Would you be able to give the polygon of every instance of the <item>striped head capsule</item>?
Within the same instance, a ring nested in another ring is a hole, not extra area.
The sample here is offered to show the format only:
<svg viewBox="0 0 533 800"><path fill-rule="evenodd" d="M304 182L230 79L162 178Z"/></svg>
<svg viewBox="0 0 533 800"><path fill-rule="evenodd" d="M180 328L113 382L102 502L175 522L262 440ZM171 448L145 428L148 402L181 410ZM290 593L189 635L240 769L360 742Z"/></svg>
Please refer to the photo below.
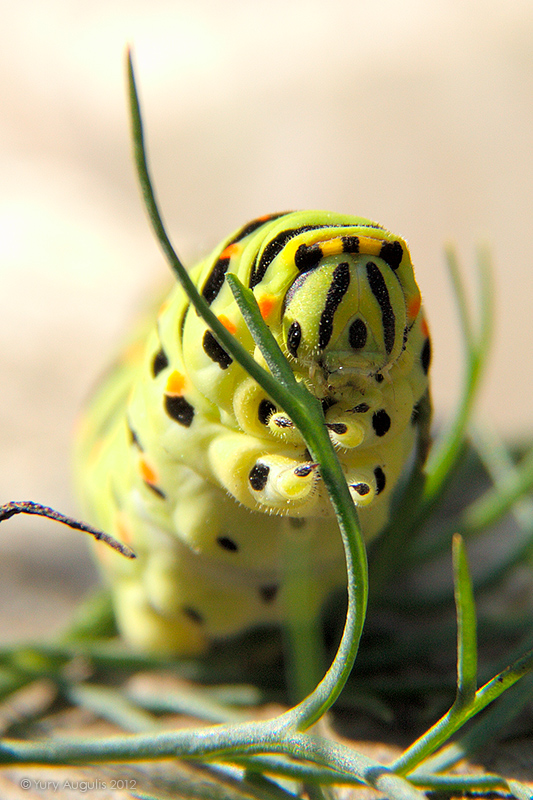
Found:
<svg viewBox="0 0 533 800"><path fill-rule="evenodd" d="M313 370L319 365L329 381L344 383L376 374L394 363L402 352L407 321L405 295L396 273L381 257L344 252L340 252L323 256L314 267L298 275L287 292L283 312L283 342L288 353L303 367ZM333 242L327 242L328 248L333 251Z"/></svg>

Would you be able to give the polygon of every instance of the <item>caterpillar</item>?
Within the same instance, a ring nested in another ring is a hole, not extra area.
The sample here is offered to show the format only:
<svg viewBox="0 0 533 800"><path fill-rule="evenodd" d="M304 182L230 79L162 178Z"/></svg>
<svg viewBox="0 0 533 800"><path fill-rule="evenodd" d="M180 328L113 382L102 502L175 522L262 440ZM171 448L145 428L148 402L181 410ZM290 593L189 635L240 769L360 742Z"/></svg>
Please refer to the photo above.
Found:
<svg viewBox="0 0 533 800"><path fill-rule="evenodd" d="M317 613L331 590L346 583L344 559L337 523L318 470L292 420L221 346L177 284L152 320L135 336L93 400L79 426L76 449L77 486L86 518L135 549L137 560L129 562L97 543L96 551L103 571L110 580L118 627L135 648L181 655L202 654L212 641L229 637L257 624L280 622L283 618L280 588L282 537L300 537L312 564L310 594ZM325 424L337 451L367 542L376 537L388 521L393 493L414 451L428 442L428 376L431 354L429 334L407 244L381 226L364 218L319 211L277 213L256 219L232 234L190 272L194 283L220 321L263 366L267 366L243 320L225 277L229 271L252 289L262 315L300 381L321 401Z"/></svg>

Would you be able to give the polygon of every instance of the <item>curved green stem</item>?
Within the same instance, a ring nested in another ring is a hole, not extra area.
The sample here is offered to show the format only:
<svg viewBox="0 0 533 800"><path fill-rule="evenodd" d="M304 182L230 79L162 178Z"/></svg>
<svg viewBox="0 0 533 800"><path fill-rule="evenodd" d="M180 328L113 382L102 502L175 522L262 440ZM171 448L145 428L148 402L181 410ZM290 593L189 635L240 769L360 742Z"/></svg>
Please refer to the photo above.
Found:
<svg viewBox="0 0 533 800"><path fill-rule="evenodd" d="M343 773L351 773L361 781L387 794L391 793L396 800L422 800L423 794L411 786L409 782L375 760L354 752L346 746L306 734L292 733L281 735L279 729L269 723L250 723L234 726L215 726L207 729L183 730L170 733L107 738L96 740L58 740L30 743L6 739L0 743L0 764L35 763L50 765L59 764L94 763L106 761L123 762L178 758L232 761L232 757L271 753L290 753L293 757L338 771L341 782Z"/></svg>
<svg viewBox="0 0 533 800"><path fill-rule="evenodd" d="M224 347L289 415L302 434L313 459L319 464L320 474L328 492L340 526L346 556L348 579L348 611L342 639L333 663L321 682L307 698L280 718L280 728L295 728L301 731L315 723L331 706L340 693L353 667L365 618L368 590L366 552L354 504L349 492L345 478L326 429L320 405L303 384L297 382L291 368L262 318L253 293L242 285L235 275L228 276L228 281L253 336L268 364L270 373L263 369L259 364L222 325L198 292L172 245L165 229L155 196L149 172L144 144L142 121L131 56L128 52L128 77L135 160L146 206L154 231L166 256L192 303Z"/></svg>

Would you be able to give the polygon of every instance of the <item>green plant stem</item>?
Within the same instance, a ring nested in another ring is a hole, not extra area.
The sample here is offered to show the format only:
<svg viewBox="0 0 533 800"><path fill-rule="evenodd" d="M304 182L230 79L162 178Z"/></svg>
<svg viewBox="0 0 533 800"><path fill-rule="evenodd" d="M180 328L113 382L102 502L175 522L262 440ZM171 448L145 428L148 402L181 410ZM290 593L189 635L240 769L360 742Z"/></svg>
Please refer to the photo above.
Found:
<svg viewBox="0 0 533 800"><path fill-rule="evenodd" d="M427 465L427 479L424 492L424 506L431 508L434 502L440 494L460 456L466 428L471 415L474 402L486 364L492 338L492 327L494 315L493 304L494 290L489 256L486 250L480 251L478 257L478 269L480 281L480 322L477 337L473 331L473 327L464 287L455 253L449 248L447 252L447 262L452 282L464 339L466 362L466 373L464 387L454 419L446 433L440 437L438 445L431 451Z"/></svg>
<svg viewBox="0 0 533 800"><path fill-rule="evenodd" d="M131 56L128 52L128 77L135 160L147 211L155 233L168 260L188 295L191 302L224 347L289 415L302 434L313 459L319 464L321 477L329 494L340 526L347 563L349 604L343 636L335 659L322 681L307 698L280 718L284 727L304 730L318 720L331 706L342 690L354 663L365 618L368 589L366 553L356 512L345 478L326 429L319 401L313 397L303 384L296 382L293 372L263 320L252 292L244 287L233 274L226 277L254 337L266 360L272 374L265 371L221 324L196 289L171 244L160 215L149 173L144 144L142 121Z"/></svg>
<svg viewBox="0 0 533 800"><path fill-rule="evenodd" d="M313 566L308 541L295 538L290 532L283 536L281 563L282 567L282 590L280 599L283 611L283 625L284 651L287 665L286 670L290 701L296 703L306 697L320 681L324 673L324 667L326 660L319 614L312 594L309 590L311 583Z"/></svg>
<svg viewBox="0 0 533 800"><path fill-rule="evenodd" d="M157 731L161 728L159 720L148 712L140 708L115 688L107 686L93 685L86 683L73 683L63 687L63 693L73 705L88 709L98 716L109 721L130 732L146 732L150 730Z"/></svg>
<svg viewBox="0 0 533 800"><path fill-rule="evenodd" d="M462 775L460 774L448 776L421 772L409 777L410 779L417 786L437 792L447 793L486 792L497 791L498 789L509 790L509 785L506 779L498 775L486 774L482 775L478 774L473 774Z"/></svg>
<svg viewBox="0 0 533 800"><path fill-rule="evenodd" d="M268 753L289 754L293 757L356 776L363 782L387 794L391 792L396 800L422 800L423 795L411 786L408 781L372 759L354 752L348 747L323 739L300 733L283 734L274 720L269 723L251 723L234 726L220 726L144 736L113 737L96 740L59 740L30 743L12 740L0 741L0 764L40 763L48 765L90 763L109 761L122 762L177 758L232 761L232 757Z"/></svg>
<svg viewBox="0 0 533 800"><path fill-rule="evenodd" d="M302 384L296 383L292 370L287 379L290 389L290 400L284 407L304 437L312 458L319 464L321 477L326 487L338 520L345 552L348 581L348 607L345 627L337 654L330 668L313 693L285 715L287 726L302 730L316 722L335 701L349 676L355 659L363 627L368 595L368 582L366 552L355 508L347 487L346 481L325 426L319 403ZM228 279L246 321L264 356L273 358L275 340L262 319L253 294L244 288L233 274ZM279 358L285 360L280 350Z"/></svg>
<svg viewBox="0 0 533 800"><path fill-rule="evenodd" d="M155 196L148 166L144 144L143 126L133 68L131 53L128 51L128 73L130 108L134 159L145 205L153 230L169 264L188 296L191 303L213 332L219 342L242 367L270 393L274 391L286 401L291 399L289 393L276 379L281 375L274 376L267 373L238 341L222 325L205 300L197 291L186 269L174 249L166 232ZM286 369L281 367L282 375L286 375ZM292 373L287 363L286 368Z"/></svg>
<svg viewBox="0 0 533 800"><path fill-rule="evenodd" d="M473 427L470 431L470 436L477 453L494 484L498 485L501 481L508 481L513 477L517 479L521 470L512 456L509 448L494 430L489 430L485 424L483 428ZM520 526L533 532L533 499L525 497L513 505L512 512Z"/></svg>
<svg viewBox="0 0 533 800"><path fill-rule="evenodd" d="M460 528L469 533L479 532L490 526L504 515L533 488L533 448L531 448L522 459L515 469L502 476L496 485L468 507L462 516Z"/></svg>
<svg viewBox="0 0 533 800"><path fill-rule="evenodd" d="M420 771L424 773L433 772L443 772L496 739L497 735L518 715L527 703L531 701L533 693L533 674L530 673L506 692L467 732L457 740L446 746L430 758L425 761ZM417 770L409 776L411 780L419 774Z"/></svg>
<svg viewBox="0 0 533 800"><path fill-rule="evenodd" d="M258 769L270 774L284 776L309 782L314 781L324 784L343 784L361 786L361 781L348 773L340 774L322 767L292 762L273 756L257 756L250 759L236 759L236 763L247 764L249 770ZM489 791L508 788L507 780L500 776L491 774L443 775L424 765L424 769L410 774L409 779L412 784L425 789L462 792L469 791Z"/></svg>
<svg viewBox="0 0 533 800"><path fill-rule="evenodd" d="M471 578L462 537L456 534L453 540L454 585L457 614L457 694L454 706L458 708L466 707L473 702L477 686L477 652L476 613Z"/></svg>
<svg viewBox="0 0 533 800"><path fill-rule="evenodd" d="M513 470L508 470L500 479L497 484L490 488L479 498L467 507L454 525L442 533L436 541L429 541L419 540L413 543L412 552L413 559L418 563L426 562L445 552L452 538L454 532L460 533L463 537L468 538L482 533L505 515L533 489L533 448L531 448ZM516 555L510 557L510 567L523 551L521 546ZM504 564L504 569L509 568Z"/></svg>
<svg viewBox="0 0 533 800"><path fill-rule="evenodd" d="M248 772L258 771L264 773L281 776L308 783L314 782L326 785L331 784L349 784L359 786L365 785L361 779L350 773L292 760L286 756L268 755L257 755L251 757L239 756L233 757L233 763L246 766Z"/></svg>
<svg viewBox="0 0 533 800"><path fill-rule="evenodd" d="M533 668L533 657L531 653L519 660L515 666L510 668L494 678L476 693L477 667L476 619L471 577L461 536L455 535L453 542L454 580L458 631L457 689L456 700L447 714L409 748L394 762L393 769L402 774L407 774L430 755L470 718L501 694L503 685L510 686ZM437 762L433 759L429 768L434 768Z"/></svg>
<svg viewBox="0 0 533 800"><path fill-rule="evenodd" d="M421 737L394 762L394 769L405 774L415 765L440 746L441 740L445 741L449 736L448 730L456 724L461 725L466 711L474 704L477 678L477 658L476 617L471 578L462 537L455 535L452 552L457 624L457 686L455 702L447 714L435 725Z"/></svg>
<svg viewBox="0 0 533 800"><path fill-rule="evenodd" d="M533 652L529 652L516 662L491 680L476 692L473 702L467 706L456 704L430 729L399 757L390 767L397 772L404 775L410 773L416 766L433 753L470 719L491 703L518 680L533 670Z"/></svg>

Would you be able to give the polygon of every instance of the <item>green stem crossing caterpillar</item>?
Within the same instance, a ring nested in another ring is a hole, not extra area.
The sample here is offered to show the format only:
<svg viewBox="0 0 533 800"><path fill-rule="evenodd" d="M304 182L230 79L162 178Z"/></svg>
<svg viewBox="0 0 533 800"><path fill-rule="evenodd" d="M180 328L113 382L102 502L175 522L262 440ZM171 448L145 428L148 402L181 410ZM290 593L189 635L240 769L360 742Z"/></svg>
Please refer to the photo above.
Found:
<svg viewBox="0 0 533 800"><path fill-rule="evenodd" d="M311 595L317 613L329 591L345 582L344 558L337 523L318 470L292 420L221 346L178 284L164 302L155 321L134 340L93 401L80 426L76 456L78 484L86 518L134 548L138 559L129 563L98 545L97 550L104 572L110 576L119 628L136 647L185 655L203 652L211 640L235 634L255 624L280 621L283 613L279 600L281 541L284 534L305 538L312 564ZM319 211L267 215L240 228L191 271L191 278L217 318L264 367L265 363L240 313L225 277L232 272L253 291L262 315L296 375L322 403L325 424L337 451L368 542L387 524L392 494L416 444L424 451L428 440L428 391L430 339L406 242L367 219Z"/></svg>

